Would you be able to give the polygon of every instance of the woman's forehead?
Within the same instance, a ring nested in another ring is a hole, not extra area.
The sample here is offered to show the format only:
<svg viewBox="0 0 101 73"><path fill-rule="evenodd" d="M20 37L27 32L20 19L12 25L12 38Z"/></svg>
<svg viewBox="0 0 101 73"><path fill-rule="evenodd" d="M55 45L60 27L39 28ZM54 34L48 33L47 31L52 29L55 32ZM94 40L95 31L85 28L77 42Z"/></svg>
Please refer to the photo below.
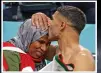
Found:
<svg viewBox="0 0 101 73"><path fill-rule="evenodd" d="M46 36L42 36L39 40L43 40L48 41L48 35L44 35Z"/></svg>

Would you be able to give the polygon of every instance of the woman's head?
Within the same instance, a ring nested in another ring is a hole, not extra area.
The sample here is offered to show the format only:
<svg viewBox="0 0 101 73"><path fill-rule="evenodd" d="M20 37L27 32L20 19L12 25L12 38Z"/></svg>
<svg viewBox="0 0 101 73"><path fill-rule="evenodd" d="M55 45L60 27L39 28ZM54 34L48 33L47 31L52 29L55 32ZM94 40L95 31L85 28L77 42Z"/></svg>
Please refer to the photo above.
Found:
<svg viewBox="0 0 101 73"><path fill-rule="evenodd" d="M28 53L33 57L38 58L44 54L42 53L45 53L46 46L48 43L48 34L47 36L48 32L49 31L43 30L39 29L41 28L36 28L36 26L33 26L31 20L32 19L29 19L25 21L20 27L18 32L18 36L13 39L15 41L12 41L16 47L18 47L24 51L26 52L30 52Z"/></svg>
<svg viewBox="0 0 101 73"><path fill-rule="evenodd" d="M46 36L43 36L39 39L36 41L31 43L28 48L28 52L31 56L35 58L39 58L43 56L44 56L45 53L47 49L47 46L50 44L48 40L48 35L44 35Z"/></svg>

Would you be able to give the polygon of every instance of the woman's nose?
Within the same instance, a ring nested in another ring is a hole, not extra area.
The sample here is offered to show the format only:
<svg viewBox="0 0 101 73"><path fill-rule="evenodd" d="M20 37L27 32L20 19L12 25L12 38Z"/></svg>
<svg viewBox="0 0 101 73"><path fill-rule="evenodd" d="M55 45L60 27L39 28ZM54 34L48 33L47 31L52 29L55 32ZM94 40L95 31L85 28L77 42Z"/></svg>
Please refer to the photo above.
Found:
<svg viewBox="0 0 101 73"><path fill-rule="evenodd" d="M47 48L45 44L42 44L41 47L41 49L45 52Z"/></svg>

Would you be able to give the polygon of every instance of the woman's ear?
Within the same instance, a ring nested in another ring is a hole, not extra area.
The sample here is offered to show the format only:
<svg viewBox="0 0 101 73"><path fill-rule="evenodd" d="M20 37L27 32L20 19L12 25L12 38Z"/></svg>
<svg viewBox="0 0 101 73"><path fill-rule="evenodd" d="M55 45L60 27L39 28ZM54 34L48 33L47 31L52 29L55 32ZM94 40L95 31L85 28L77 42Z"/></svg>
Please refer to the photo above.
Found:
<svg viewBox="0 0 101 73"><path fill-rule="evenodd" d="M62 31L66 26L65 22L62 22L61 25L60 29L61 28Z"/></svg>

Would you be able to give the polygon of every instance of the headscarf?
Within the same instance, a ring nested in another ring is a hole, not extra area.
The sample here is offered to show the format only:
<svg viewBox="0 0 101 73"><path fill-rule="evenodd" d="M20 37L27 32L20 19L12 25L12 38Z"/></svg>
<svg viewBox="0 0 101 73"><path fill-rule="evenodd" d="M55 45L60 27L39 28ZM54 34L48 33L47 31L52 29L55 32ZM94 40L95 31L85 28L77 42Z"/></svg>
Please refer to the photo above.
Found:
<svg viewBox="0 0 101 73"><path fill-rule="evenodd" d="M27 19L20 27L18 33L18 35L10 40L15 46L21 49L26 52L27 52L28 48L29 47L27 46L33 42L37 41L39 39L43 36L47 34L49 32L45 30L41 30L40 28L36 28L36 26L32 25L31 19Z"/></svg>

